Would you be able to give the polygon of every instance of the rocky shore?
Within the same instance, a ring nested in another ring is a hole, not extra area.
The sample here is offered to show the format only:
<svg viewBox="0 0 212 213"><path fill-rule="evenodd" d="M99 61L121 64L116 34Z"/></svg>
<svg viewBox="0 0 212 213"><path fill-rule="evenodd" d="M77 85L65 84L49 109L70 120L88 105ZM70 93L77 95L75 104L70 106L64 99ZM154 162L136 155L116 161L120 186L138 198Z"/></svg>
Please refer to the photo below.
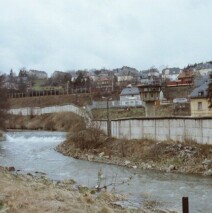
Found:
<svg viewBox="0 0 212 213"><path fill-rule="evenodd" d="M212 177L212 146L206 145L201 145L194 142L188 142L182 143L171 141L161 142L157 142L149 140L121 140L113 139L107 140L103 143L96 149L81 149L75 146L71 141L67 139L64 143L61 144L55 149L65 155L73 157L77 159L81 159L91 161L117 165L137 169L149 169L156 170L164 172L171 172L187 174L203 175Z"/></svg>
<svg viewBox="0 0 212 213"><path fill-rule="evenodd" d="M6 139L5 138L5 137L3 132L1 130L0 133L0 142Z"/></svg>

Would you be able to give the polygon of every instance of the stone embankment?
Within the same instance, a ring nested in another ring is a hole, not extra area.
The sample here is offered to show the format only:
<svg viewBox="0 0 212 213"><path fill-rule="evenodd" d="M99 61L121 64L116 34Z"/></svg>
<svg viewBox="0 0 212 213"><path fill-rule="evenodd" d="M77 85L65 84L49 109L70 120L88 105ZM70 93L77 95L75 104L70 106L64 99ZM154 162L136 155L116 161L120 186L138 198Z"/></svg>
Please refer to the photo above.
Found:
<svg viewBox="0 0 212 213"><path fill-rule="evenodd" d="M189 174L195 174L208 176L212 176L212 145L203 145L197 144L193 142L188 142L182 143L170 141L162 142L157 142L150 140L121 140L113 139L105 140L105 142L100 144L98 148L92 149L81 149L78 147L71 141L67 139L64 143L60 144L57 148L57 150L65 155L73 157L79 159L98 162L118 165L136 169L149 169L161 171L166 172L171 172Z"/></svg>

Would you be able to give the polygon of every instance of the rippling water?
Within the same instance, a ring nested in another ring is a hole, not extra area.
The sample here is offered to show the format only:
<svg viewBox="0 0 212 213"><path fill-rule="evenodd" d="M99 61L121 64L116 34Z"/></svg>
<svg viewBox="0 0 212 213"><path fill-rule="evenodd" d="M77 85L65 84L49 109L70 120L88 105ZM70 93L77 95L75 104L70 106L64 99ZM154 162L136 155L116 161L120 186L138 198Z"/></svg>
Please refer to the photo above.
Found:
<svg viewBox="0 0 212 213"><path fill-rule="evenodd" d="M181 200L183 196L188 196L190 205L190 213L196 213L200 212L205 213L212 213L212 178L206 178L195 176L183 175L141 170L135 170L112 165L83 161L64 156L53 149L64 140L66 134L62 132L43 132L35 131L33 132L8 132L6 135L6 141L0 142L0 165L7 166L13 166L25 173L38 171L46 173L50 178L59 180L71 178L77 181L77 183L92 187L97 184L97 175L99 170L101 169L105 178L102 183L107 184L116 181L116 183L127 179L128 177L133 176L132 180L127 184L123 184L115 188L117 191L127 194L133 202L133 205L142 205L142 202L146 199L150 199L158 201L162 203L164 208L176 209L181 212Z"/></svg>

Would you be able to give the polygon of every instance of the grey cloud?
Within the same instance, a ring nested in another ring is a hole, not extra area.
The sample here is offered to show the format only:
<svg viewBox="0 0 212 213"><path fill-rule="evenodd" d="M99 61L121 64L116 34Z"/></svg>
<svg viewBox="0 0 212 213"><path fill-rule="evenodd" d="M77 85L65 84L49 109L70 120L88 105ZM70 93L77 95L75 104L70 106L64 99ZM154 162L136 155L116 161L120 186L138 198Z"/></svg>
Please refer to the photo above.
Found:
<svg viewBox="0 0 212 213"><path fill-rule="evenodd" d="M210 20L212 20L212 2L208 0L203 1L195 0L100 0L30 0L0 0L0 27L1 31L0 36L0 69L8 73L11 67L17 70L24 66L29 68L45 70L51 73L57 69L68 70L66 69L99 68L104 67L113 68L125 65L136 67L138 69L144 69L154 65L185 66L189 63L211 60L212 51L211 47L212 39L212 30L210 26Z"/></svg>

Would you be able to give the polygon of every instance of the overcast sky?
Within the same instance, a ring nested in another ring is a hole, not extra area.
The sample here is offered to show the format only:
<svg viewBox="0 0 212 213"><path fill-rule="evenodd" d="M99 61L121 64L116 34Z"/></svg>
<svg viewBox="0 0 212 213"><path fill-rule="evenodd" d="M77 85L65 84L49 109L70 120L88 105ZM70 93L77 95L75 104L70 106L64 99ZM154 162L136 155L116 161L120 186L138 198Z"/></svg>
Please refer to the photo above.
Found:
<svg viewBox="0 0 212 213"><path fill-rule="evenodd" d="M116 68L124 65L133 67L139 70L146 69L154 66L159 67L163 65L171 67L176 66L182 67L192 63L212 60L212 0L0 0L0 71L8 73L11 68L17 73L20 68L35 69L47 71L50 75L55 70L63 70L101 68Z"/></svg>

